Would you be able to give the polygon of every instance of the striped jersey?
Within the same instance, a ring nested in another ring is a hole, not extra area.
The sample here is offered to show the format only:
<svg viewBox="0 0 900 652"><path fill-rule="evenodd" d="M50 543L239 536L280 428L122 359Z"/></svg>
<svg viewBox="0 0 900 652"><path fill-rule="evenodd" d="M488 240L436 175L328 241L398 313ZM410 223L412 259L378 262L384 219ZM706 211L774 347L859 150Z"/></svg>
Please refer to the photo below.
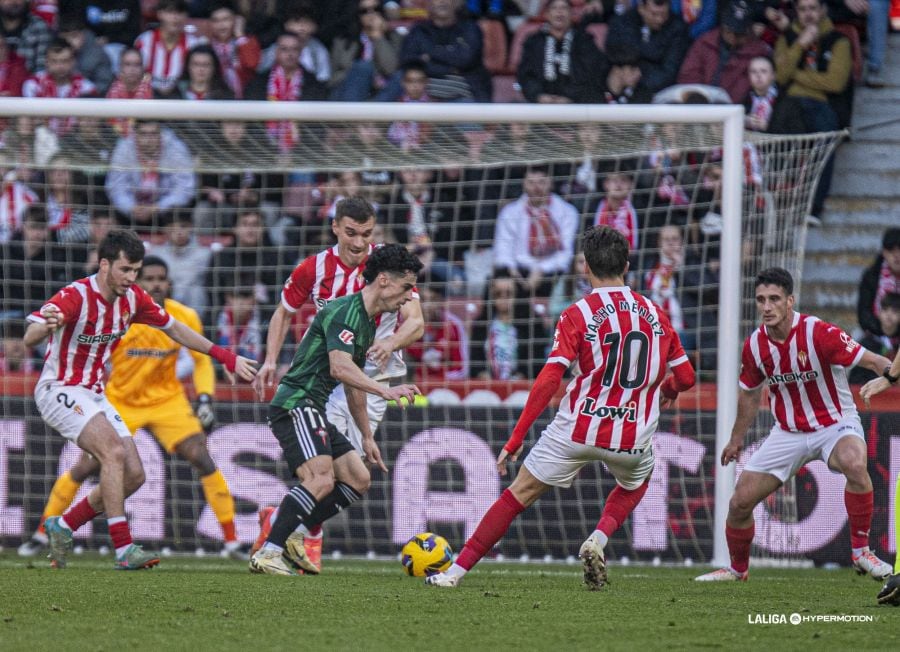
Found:
<svg viewBox="0 0 900 652"><path fill-rule="evenodd" d="M642 449L649 445L659 419L659 387L666 375L667 369L690 364L677 334L662 310L646 298L627 287L597 288L565 310L560 317L547 363L574 365L574 373L554 419L546 429L548 434L588 445L619 450Z"/></svg>
<svg viewBox="0 0 900 652"><path fill-rule="evenodd" d="M184 68L187 52L196 45L206 40L190 34L185 33L171 49L167 49L158 28L144 32L137 37L134 46L141 54L144 68L151 76L151 85L154 90L163 93L171 92L181 77Z"/></svg>
<svg viewBox="0 0 900 652"><path fill-rule="evenodd" d="M131 286L124 295L109 302L102 296L96 274L65 286L38 310L28 317L29 321L45 323L41 311L49 305L56 306L63 316L63 326L50 335L45 356L43 369L38 383L55 382L70 386L81 386L98 393L104 392L105 366L112 352L126 333L131 324L146 324L159 329L169 329L174 322L173 318L136 284Z"/></svg>
<svg viewBox="0 0 900 652"><path fill-rule="evenodd" d="M351 354L354 362L362 370L365 365L367 351L375 340L376 332L375 320L367 314L361 293L357 293L332 300L317 314L302 340L295 355L290 369L281 380L271 404L289 411L303 401L309 401L324 412L326 403L331 393L339 383L331 376L329 352L335 350Z"/></svg>
<svg viewBox="0 0 900 652"><path fill-rule="evenodd" d="M746 391L756 389L764 383L768 384L770 408L779 426L788 432L811 433L858 414L847 380L847 372L861 360L866 351L843 330L816 317L795 312L790 333L784 342L776 342L769 338L764 324L746 339L743 348L739 386Z"/></svg>
<svg viewBox="0 0 900 652"><path fill-rule="evenodd" d="M182 346L173 340L164 332L142 324L135 324L127 332L111 355L111 369L106 388L106 395L117 408L140 408L151 407L165 402L184 393L184 387L176 373L176 366ZM215 376L211 358L206 355L190 350L194 362L193 383L197 394L214 394ZM202 334L202 324L195 310L171 299L165 299L164 309L176 320L186 325L196 332Z"/></svg>
<svg viewBox="0 0 900 652"><path fill-rule="evenodd" d="M298 311L310 297L318 312L334 299L358 292L366 285L362 273L365 267L365 259L359 266L352 268L344 264L339 257L338 245L336 245L303 260L293 271L285 283L281 297L282 306L292 314ZM371 378L380 379L406 376L406 367L401 350L393 352L383 371L378 365L368 362L364 370ZM384 339L390 337L399 327L398 312L386 312L376 318L377 330L375 339ZM415 290L412 297L416 300L420 298ZM374 249L374 245L370 245L369 254Z"/></svg>

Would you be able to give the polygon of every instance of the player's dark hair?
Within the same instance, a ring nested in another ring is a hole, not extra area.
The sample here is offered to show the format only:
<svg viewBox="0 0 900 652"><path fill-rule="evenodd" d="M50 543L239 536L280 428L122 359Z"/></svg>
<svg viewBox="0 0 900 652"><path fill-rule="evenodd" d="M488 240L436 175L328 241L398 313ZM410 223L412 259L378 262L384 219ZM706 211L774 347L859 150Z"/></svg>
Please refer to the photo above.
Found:
<svg viewBox="0 0 900 652"><path fill-rule="evenodd" d="M529 165L526 169L526 175L535 173L542 174L546 176L550 176L550 168L548 165L538 164Z"/></svg>
<svg viewBox="0 0 900 652"><path fill-rule="evenodd" d="M399 275L410 273L418 274L423 266L422 262L403 245L392 243L376 248L368 258L363 273L363 277L367 283L372 283L379 274L383 272Z"/></svg>
<svg viewBox="0 0 900 652"><path fill-rule="evenodd" d="M336 205L334 218L336 221L344 217L349 217L354 221L360 223L365 223L376 216L375 210L371 203L364 198L359 196L355 196L341 199Z"/></svg>
<svg viewBox="0 0 900 652"><path fill-rule="evenodd" d="M880 305L881 310L891 309L900 312L900 293L890 292L884 295L881 300Z"/></svg>
<svg viewBox="0 0 900 652"><path fill-rule="evenodd" d="M186 0L160 0L157 5L156 9L157 13L161 11L169 11L188 14L189 12L189 7Z"/></svg>
<svg viewBox="0 0 900 652"><path fill-rule="evenodd" d="M772 267L761 271L757 276L755 281L754 288L764 285L774 285L782 288L788 296L793 295L794 283L791 274L785 269L778 267Z"/></svg>
<svg viewBox="0 0 900 652"><path fill-rule="evenodd" d="M109 232L98 245L98 261L106 259L111 263L118 259L121 252L125 257L130 263L140 262L144 259L145 253L144 244L132 230L116 229Z"/></svg>
<svg viewBox="0 0 900 652"><path fill-rule="evenodd" d="M891 228L884 233L882 241L882 249L890 251L891 250L900 248L900 228Z"/></svg>
<svg viewBox="0 0 900 652"><path fill-rule="evenodd" d="M596 226L588 229L582 236L581 245L587 263L592 273L599 279L610 279L624 275L628 264L629 250L627 239L619 231L607 226Z"/></svg>
<svg viewBox="0 0 900 652"><path fill-rule="evenodd" d="M149 267L154 266L159 266L164 268L167 276L168 276L169 268L167 263L160 257L151 255L144 257L143 262L142 271Z"/></svg>

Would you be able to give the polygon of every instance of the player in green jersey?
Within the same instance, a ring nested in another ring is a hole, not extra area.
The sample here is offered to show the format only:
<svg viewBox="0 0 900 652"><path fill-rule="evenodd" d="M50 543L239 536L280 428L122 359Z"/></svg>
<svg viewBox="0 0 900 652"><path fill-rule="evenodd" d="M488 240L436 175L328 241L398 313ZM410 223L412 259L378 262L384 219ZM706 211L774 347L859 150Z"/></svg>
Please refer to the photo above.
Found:
<svg viewBox="0 0 900 652"><path fill-rule="evenodd" d="M363 274L366 285L359 293L333 300L318 313L299 346L289 371L282 379L270 405L268 424L282 447L286 460L301 482L283 498L266 543L250 559L250 572L296 576L298 568L307 573L317 573L317 568L306 556L300 536L292 543L292 535L300 523L310 528L318 525L359 499L369 488L371 475L359 455L346 455L354 450L352 443L325 419L325 404L337 383L343 383L350 412L362 434L363 449L370 464L387 471L369 424L365 394L374 393L388 400L406 399L410 405L419 391L415 385L384 386L368 377L363 370L367 353L374 342L377 316L385 312L393 312L412 299L417 274L423 266L419 259L401 245L390 244L375 249L368 259Z"/></svg>

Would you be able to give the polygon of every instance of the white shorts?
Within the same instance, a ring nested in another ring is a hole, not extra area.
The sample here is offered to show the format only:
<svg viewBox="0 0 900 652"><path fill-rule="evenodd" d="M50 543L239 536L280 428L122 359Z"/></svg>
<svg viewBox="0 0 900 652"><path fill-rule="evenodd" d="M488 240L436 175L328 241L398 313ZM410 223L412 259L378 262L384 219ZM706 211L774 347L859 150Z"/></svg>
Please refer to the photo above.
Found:
<svg viewBox="0 0 900 652"><path fill-rule="evenodd" d="M364 458L362 443L362 434L350 413L343 384L339 384L333 391L326 404L326 419L349 439L359 454ZM387 401L381 397L373 394L367 394L367 408L371 432L374 435L386 411ZM389 381L377 381L385 387L389 386Z"/></svg>
<svg viewBox="0 0 900 652"><path fill-rule="evenodd" d="M524 465L538 480L548 485L566 488L570 487L581 468L587 464L598 460L604 463L621 487L627 490L635 490L650 477L654 467L654 457L651 443L646 448L623 452L615 452L609 449L577 443L570 440L550 435L545 430L534 447L525 458Z"/></svg>
<svg viewBox="0 0 900 652"><path fill-rule="evenodd" d="M827 464L835 445L845 436L855 436L865 442L863 427L858 417L853 416L820 430L808 434L790 433L775 425L767 437L749 459L744 470L770 474L785 482L807 463L819 459Z"/></svg>
<svg viewBox="0 0 900 652"><path fill-rule="evenodd" d="M46 424L57 431L65 438L77 444L78 437L89 421L98 413L103 413L121 438L131 437L131 433L126 426L124 421L103 393L99 394L80 386L68 386L51 382L38 385L35 390L35 400L38 410Z"/></svg>

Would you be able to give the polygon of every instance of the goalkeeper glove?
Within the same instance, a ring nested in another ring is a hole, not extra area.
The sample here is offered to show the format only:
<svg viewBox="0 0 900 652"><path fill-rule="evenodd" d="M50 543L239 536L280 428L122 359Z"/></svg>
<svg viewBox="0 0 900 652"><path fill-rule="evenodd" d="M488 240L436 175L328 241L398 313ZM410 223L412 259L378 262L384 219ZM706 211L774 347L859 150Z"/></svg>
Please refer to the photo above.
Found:
<svg viewBox="0 0 900 652"><path fill-rule="evenodd" d="M214 426L216 420L213 405L212 397L208 394L199 394L195 411L198 418L205 432L209 433Z"/></svg>

